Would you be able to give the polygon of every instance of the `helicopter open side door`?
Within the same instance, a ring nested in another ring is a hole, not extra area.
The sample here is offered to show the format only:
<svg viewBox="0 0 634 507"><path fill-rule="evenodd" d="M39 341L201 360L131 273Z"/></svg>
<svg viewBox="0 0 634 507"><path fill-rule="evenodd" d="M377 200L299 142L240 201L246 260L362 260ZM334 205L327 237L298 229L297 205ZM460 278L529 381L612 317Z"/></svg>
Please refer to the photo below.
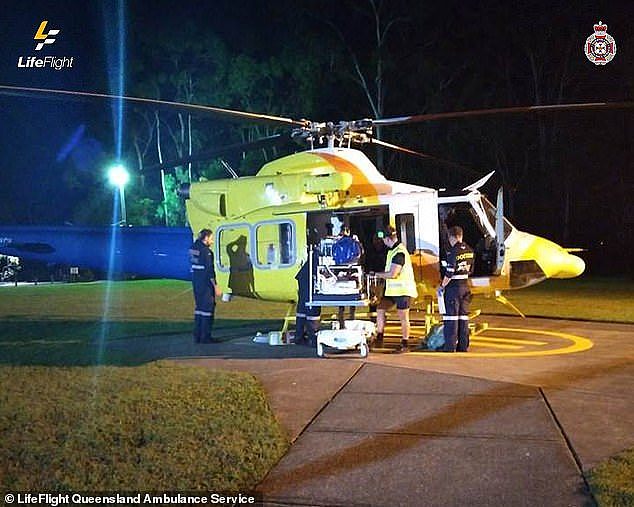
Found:
<svg viewBox="0 0 634 507"><path fill-rule="evenodd" d="M496 204L495 225L495 230L496 234L495 238L496 252L496 262L495 275L500 275L504 266L505 256L505 232L504 213L503 190L501 186L498 191Z"/></svg>
<svg viewBox="0 0 634 507"><path fill-rule="evenodd" d="M413 254L422 252L436 256L439 252L438 205L438 196L436 190L426 189L422 190L419 186L415 191L390 195L387 200L389 204L390 220L396 227L400 240L406 247L409 253Z"/></svg>

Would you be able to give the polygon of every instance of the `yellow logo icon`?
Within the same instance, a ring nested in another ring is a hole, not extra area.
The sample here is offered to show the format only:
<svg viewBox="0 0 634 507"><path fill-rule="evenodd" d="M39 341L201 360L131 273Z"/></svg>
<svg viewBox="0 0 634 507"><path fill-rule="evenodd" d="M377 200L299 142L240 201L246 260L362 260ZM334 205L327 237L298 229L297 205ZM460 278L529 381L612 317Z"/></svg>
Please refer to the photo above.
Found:
<svg viewBox="0 0 634 507"><path fill-rule="evenodd" d="M45 44L53 44L56 40L53 36L59 34L60 30L58 29L52 29L45 33L45 31L48 21L44 19L40 24L38 29L34 37L34 40L39 41L36 46L35 50L38 51L42 49Z"/></svg>

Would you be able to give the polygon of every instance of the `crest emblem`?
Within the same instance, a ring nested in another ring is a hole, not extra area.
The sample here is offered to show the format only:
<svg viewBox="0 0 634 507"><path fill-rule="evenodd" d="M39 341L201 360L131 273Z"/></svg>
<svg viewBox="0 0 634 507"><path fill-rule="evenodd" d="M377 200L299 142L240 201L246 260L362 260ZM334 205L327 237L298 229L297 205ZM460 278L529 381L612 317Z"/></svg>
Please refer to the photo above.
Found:
<svg viewBox="0 0 634 507"><path fill-rule="evenodd" d="M600 20L598 25L594 24L594 33L587 38L584 47L584 52L589 60L596 65L605 65L613 59L616 53L616 44L612 36L607 33L607 25L603 25Z"/></svg>

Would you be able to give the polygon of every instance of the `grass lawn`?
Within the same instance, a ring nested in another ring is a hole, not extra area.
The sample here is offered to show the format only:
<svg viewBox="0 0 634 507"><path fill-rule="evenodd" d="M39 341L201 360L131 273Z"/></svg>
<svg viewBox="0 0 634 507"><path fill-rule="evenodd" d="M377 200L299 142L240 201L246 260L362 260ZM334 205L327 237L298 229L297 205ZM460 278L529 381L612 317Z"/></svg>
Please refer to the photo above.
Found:
<svg viewBox="0 0 634 507"><path fill-rule="evenodd" d="M132 282L69 284L9 287L0 287L0 490L9 491L234 491L252 489L288 449L288 438L270 410L261 387L252 376L242 373L181 366L154 360L169 356L171 351L190 346L193 306L190 284L173 281L140 281ZM218 305L216 329L222 334L243 332L251 326L263 329L279 327L288 305L255 303L240 299Z"/></svg>
<svg viewBox="0 0 634 507"><path fill-rule="evenodd" d="M118 367L0 367L0 490L5 491L183 491L246 491L258 482L286 451L288 443L283 430L276 421L256 380L248 374L174 365L170 363L159 362L132 368Z"/></svg>
<svg viewBox="0 0 634 507"><path fill-rule="evenodd" d="M623 507L634 506L634 449L630 449L612 458L593 469L590 475L590 486L600 507Z"/></svg>
<svg viewBox="0 0 634 507"><path fill-rule="evenodd" d="M140 364L179 353L178 347L189 346L193 317L193 299L190 283L176 281L152 280L130 282L65 284L7 287L0 288L0 364L59 365L89 365L93 364L128 365ZM288 306L284 303L271 303L235 298L231 303L218 303L214 328L220 337L247 329L275 329L280 327ZM163 337L176 334L182 335L180 341Z"/></svg>
<svg viewBox="0 0 634 507"><path fill-rule="evenodd" d="M576 279L564 280L548 280L529 288L503 293L507 298L524 313L528 316L558 317L590 320L634 323L634 282L626 279L580 277ZM496 314L516 314L513 310L492 299L477 296L472 303L473 307L482 309L483 313Z"/></svg>

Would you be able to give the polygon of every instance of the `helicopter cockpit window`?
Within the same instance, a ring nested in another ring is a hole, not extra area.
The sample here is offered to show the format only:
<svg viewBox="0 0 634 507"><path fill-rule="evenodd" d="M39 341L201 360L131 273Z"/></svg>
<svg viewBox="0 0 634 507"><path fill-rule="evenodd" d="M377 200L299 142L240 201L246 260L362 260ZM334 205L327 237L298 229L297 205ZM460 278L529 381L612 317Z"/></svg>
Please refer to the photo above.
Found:
<svg viewBox="0 0 634 507"><path fill-rule="evenodd" d="M290 222L267 222L255 225L256 254L256 259L258 267L276 267L293 265L295 262L295 245L293 229L293 224Z"/></svg>

